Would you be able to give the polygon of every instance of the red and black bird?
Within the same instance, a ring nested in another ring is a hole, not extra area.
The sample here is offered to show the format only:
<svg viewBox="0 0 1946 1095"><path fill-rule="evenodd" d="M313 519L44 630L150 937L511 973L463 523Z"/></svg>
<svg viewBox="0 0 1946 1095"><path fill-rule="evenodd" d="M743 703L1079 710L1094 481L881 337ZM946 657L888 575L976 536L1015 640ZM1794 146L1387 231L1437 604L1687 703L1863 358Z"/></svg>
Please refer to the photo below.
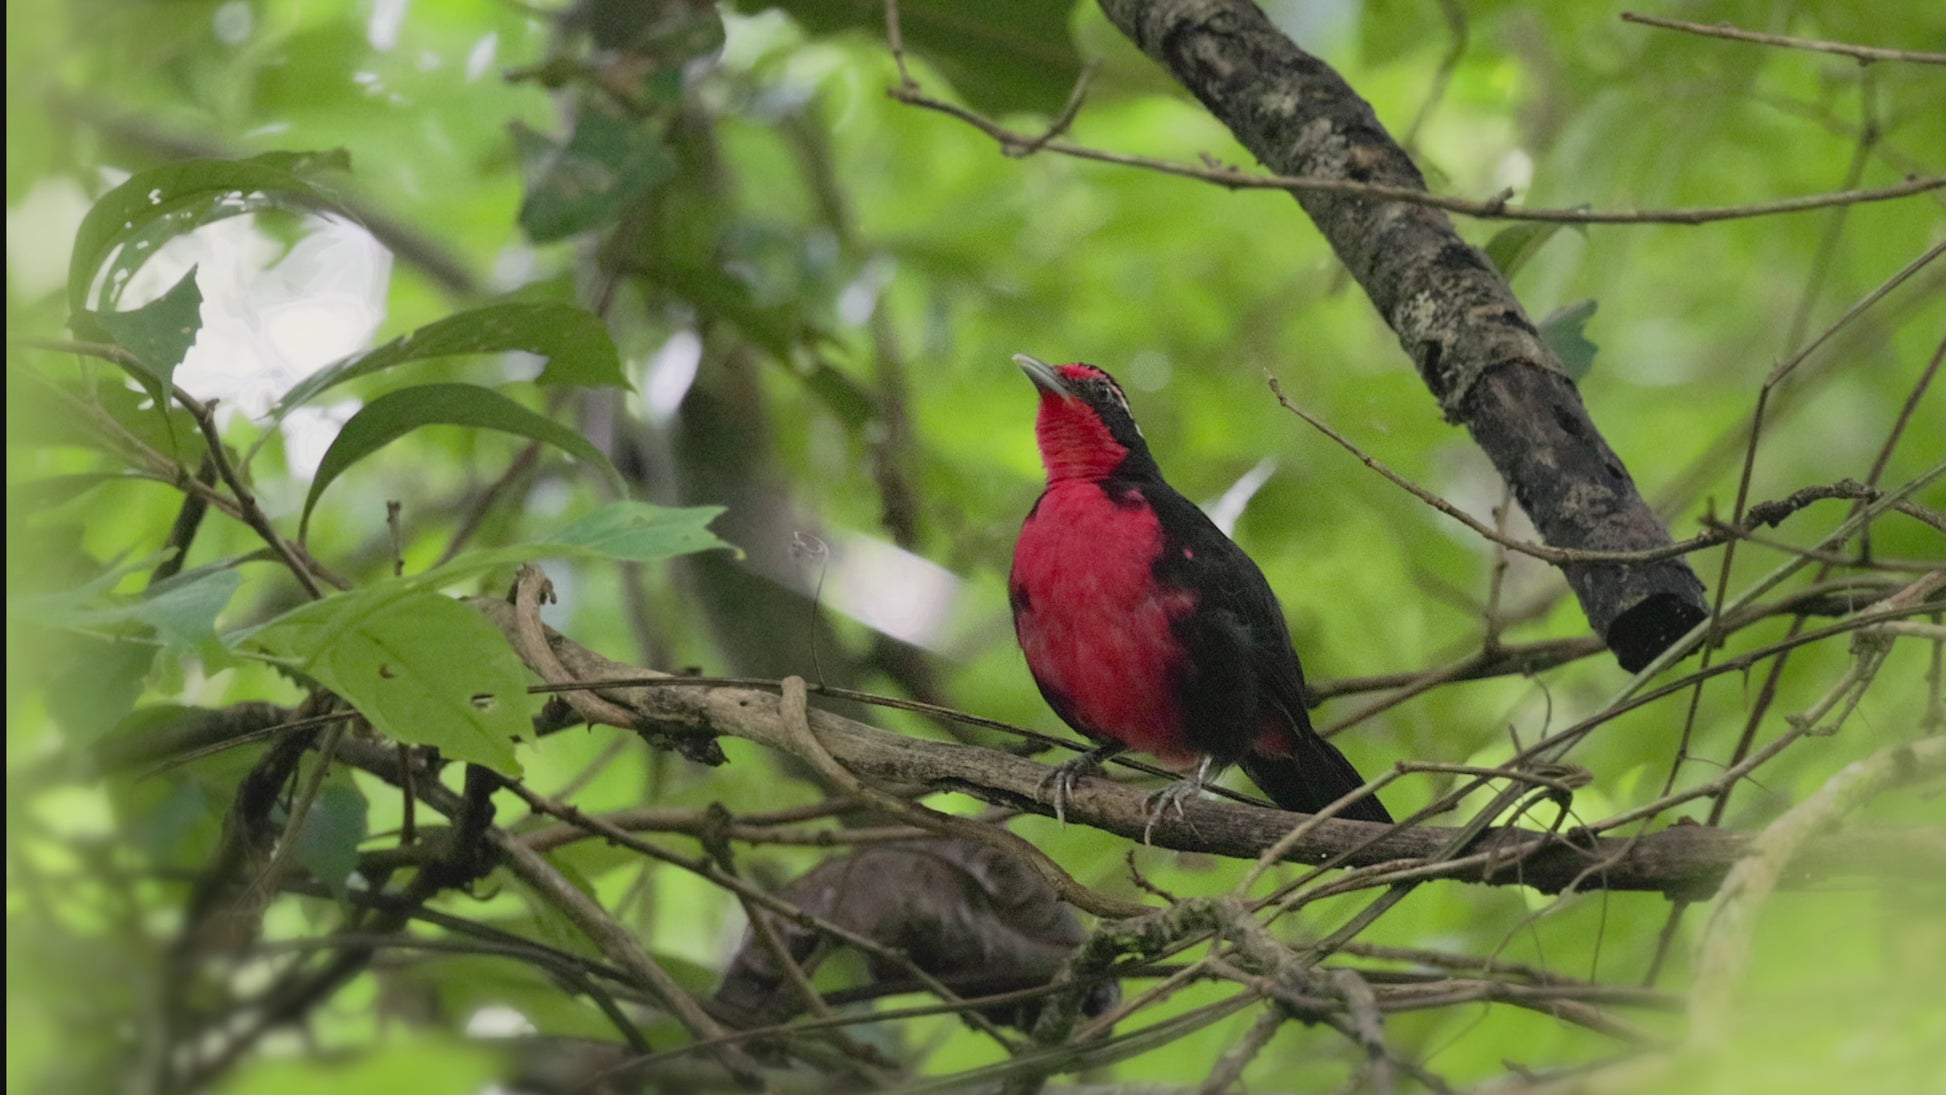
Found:
<svg viewBox="0 0 1946 1095"><path fill-rule="evenodd" d="M1173 764L1195 763L1192 774L1154 796L1150 825L1234 762L1282 808L1313 814L1365 782L1344 756L1313 729L1306 707L1304 679L1279 602L1258 566L1195 505L1165 482L1118 385L1104 370L1082 363L1053 366L1023 354L1013 359L1040 390L1036 434L1048 484L1022 525L1008 586L1017 636L1040 692L1059 717L1100 746L1057 767L1045 783L1059 817L1075 782L1110 757L1132 748ZM1368 794L1340 810L1339 817L1389 823L1391 817L1376 797Z"/></svg>

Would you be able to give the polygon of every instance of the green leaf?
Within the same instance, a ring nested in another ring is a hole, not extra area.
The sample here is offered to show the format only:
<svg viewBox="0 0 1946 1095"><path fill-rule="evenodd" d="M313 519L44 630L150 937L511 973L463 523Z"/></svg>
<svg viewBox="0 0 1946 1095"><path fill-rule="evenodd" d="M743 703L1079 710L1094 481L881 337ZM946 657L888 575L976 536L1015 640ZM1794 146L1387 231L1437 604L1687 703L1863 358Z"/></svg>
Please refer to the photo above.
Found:
<svg viewBox="0 0 1946 1095"><path fill-rule="evenodd" d="M676 163L653 123L632 116L603 96L586 96L565 146L521 126L514 129L516 150L522 165L526 189L517 220L535 243L553 242L613 222L623 207L673 175Z"/></svg>
<svg viewBox="0 0 1946 1095"><path fill-rule="evenodd" d="M606 505L567 524L537 545L560 550L561 554L580 553L603 558L636 562L647 562L720 547L731 547L708 530L708 524L725 511L719 506L665 508L638 501L623 501Z"/></svg>
<svg viewBox="0 0 1946 1095"><path fill-rule="evenodd" d="M255 642L291 668L311 676L351 704L383 733L405 743L435 746L452 759L482 764L510 777L520 774L511 741L528 730L524 668L499 631L476 613L452 599L392 582L305 605L255 634Z"/></svg>
<svg viewBox="0 0 1946 1095"><path fill-rule="evenodd" d="M345 147L319 150L272 150L250 157L248 162L274 168L302 176L326 173L350 173L352 164L349 151Z"/></svg>
<svg viewBox="0 0 1946 1095"><path fill-rule="evenodd" d="M1068 28L1074 5L1035 0L985 0L975 11L957 0L908 0L900 5L901 36L906 49L931 61L975 108L987 113L1034 111L1050 115L1061 111L1079 75L1082 65ZM786 0L778 5L809 31L820 34L858 29L883 46L885 31L881 6L848 0Z"/></svg>
<svg viewBox="0 0 1946 1095"><path fill-rule="evenodd" d="M339 778L335 774L321 786L292 843L291 852L296 861L333 892L340 900L344 900L348 878L357 866L359 845L367 835L368 802L349 777Z"/></svg>
<svg viewBox="0 0 1946 1095"><path fill-rule="evenodd" d="M68 290L70 313L86 312L93 283L119 244L136 242L138 236L153 246L160 243L145 235L152 227L162 227L171 236L194 227L275 204L294 203L306 208L333 210L348 216L332 197L291 169L312 164L286 152L257 160L181 160L136 173L99 199L84 217L76 236L69 267ZM119 261L104 284L102 306L109 309L117 298L128 274L146 255L130 255ZM332 164L341 162L328 153L319 155L314 162Z"/></svg>
<svg viewBox="0 0 1946 1095"><path fill-rule="evenodd" d="M194 420L178 407L170 405L165 413L158 413L153 395L122 382L119 377L106 381L100 376L45 377L37 369L20 367L10 373L7 394L7 445L17 449L74 447L103 452L129 462L132 438L165 457L182 458L184 447L201 437Z"/></svg>
<svg viewBox="0 0 1946 1095"><path fill-rule="evenodd" d="M403 389L380 397L354 415L342 428L323 457L303 507L299 536L304 539L312 510L325 488L353 464L418 427L440 424L470 426L515 434L556 446L606 474L620 491L623 487L621 477L604 455L577 432L522 406L495 391L471 384L441 383Z"/></svg>
<svg viewBox="0 0 1946 1095"><path fill-rule="evenodd" d="M193 649L208 663L222 665L228 660L215 631L215 622L242 583L241 575L231 567L213 566L175 575L134 597L113 595L106 592L131 570L146 569L162 558L160 554L117 569L74 591L11 599L8 612L52 627L91 632L109 632L133 623L152 630L167 648Z"/></svg>
<svg viewBox="0 0 1946 1095"><path fill-rule="evenodd" d="M215 622L242 583L242 575L232 567L218 565L179 574L151 586L133 608L134 618L151 626L167 646L195 649L205 662L205 670L213 670L228 661L215 630Z"/></svg>
<svg viewBox="0 0 1946 1095"><path fill-rule="evenodd" d="M203 298L196 280L197 269L193 266L172 288L152 302L130 311L90 311L77 314L71 324L80 337L109 340L139 359L144 368L124 367L148 392L159 410L170 407L174 372L196 340L201 324L200 310Z"/></svg>
<svg viewBox="0 0 1946 1095"><path fill-rule="evenodd" d="M341 360L310 375L285 394L272 413L281 420L290 410L341 383L410 362L456 355L520 350L549 358L537 383L628 388L615 347L604 321L583 309L560 302L519 302L494 305L454 315L415 330L373 350Z"/></svg>
<svg viewBox="0 0 1946 1095"><path fill-rule="evenodd" d="M1559 308L1540 323L1538 328L1541 338L1557 354L1570 378L1578 382L1590 372L1598 347L1584 335L1585 324L1597 311L1597 302L1591 299Z"/></svg>
<svg viewBox="0 0 1946 1095"><path fill-rule="evenodd" d="M65 731L69 744L83 750L106 735L134 708L158 653L156 646L149 642L108 640L86 635L48 636L58 653L53 663L61 667L44 685L50 712Z"/></svg>
<svg viewBox="0 0 1946 1095"><path fill-rule="evenodd" d="M1565 225L1561 222L1520 222L1497 232L1485 246L1484 251L1505 279L1511 281L1522 266L1550 240Z"/></svg>
<svg viewBox="0 0 1946 1095"><path fill-rule="evenodd" d="M450 584L484 572L547 558L571 558L647 562L718 548L737 550L710 531L707 525L723 512L723 507L664 508L633 500L609 504L572 522L541 540L467 552L439 567L406 580L431 586Z"/></svg>

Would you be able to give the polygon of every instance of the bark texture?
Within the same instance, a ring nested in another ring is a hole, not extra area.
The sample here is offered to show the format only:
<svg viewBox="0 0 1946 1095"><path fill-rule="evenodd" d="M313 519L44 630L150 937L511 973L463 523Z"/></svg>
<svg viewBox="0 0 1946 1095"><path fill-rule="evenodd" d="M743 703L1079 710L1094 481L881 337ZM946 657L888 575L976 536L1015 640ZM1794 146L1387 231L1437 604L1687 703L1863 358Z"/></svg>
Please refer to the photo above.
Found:
<svg viewBox="0 0 1946 1095"><path fill-rule="evenodd" d="M1673 542L1589 417L1577 390L1496 268L1458 235L1443 210L1352 195L1299 192L1296 198L1396 334L1450 421L1466 425L1548 543L1562 548L1629 551L1661 547ZM1361 97L1330 67L1297 47L1249 0L1099 0L1109 19L1207 106L1261 162L1278 174L1425 188L1423 176ZM1703 584L1680 558L1644 564L1572 564L1561 567L1591 624L1624 667L1634 672L1708 615Z"/></svg>
<svg viewBox="0 0 1946 1095"><path fill-rule="evenodd" d="M1422 867L1427 877L1497 885L1520 885L1551 893L1569 889L1651 891L1696 900L1707 899L1730 868L1750 852L1749 834L1701 826L1675 826L1637 837L1558 835L1515 829L1488 830L1456 861L1440 854L1458 830L1424 825L1395 829L1374 822L1326 820L1289 848L1286 860L1311 864L1335 861L1349 867ZM1048 767L998 750L908 737L811 708L808 725L824 750L843 767L874 786L961 792L994 804L1051 816L1039 790ZM613 685L597 689L600 696L626 710L636 730L671 737L699 734L731 735L789 754L797 747L775 694L751 688L720 686L669 687ZM1946 871L1946 844L1935 833L1910 828L1826 834L1806 843L1779 878L1786 888L1826 886L1843 879L1936 875ZM1153 846L1252 859L1285 837L1303 816L1239 803L1193 798L1179 815L1168 811L1153 825ZM1066 820L1139 840L1149 824L1148 789L1089 777L1078 784L1066 807ZM573 679L585 682L636 680L664 675L611 660L547 627L547 645ZM470 597L466 602L511 636L517 633L516 609L502 600Z"/></svg>

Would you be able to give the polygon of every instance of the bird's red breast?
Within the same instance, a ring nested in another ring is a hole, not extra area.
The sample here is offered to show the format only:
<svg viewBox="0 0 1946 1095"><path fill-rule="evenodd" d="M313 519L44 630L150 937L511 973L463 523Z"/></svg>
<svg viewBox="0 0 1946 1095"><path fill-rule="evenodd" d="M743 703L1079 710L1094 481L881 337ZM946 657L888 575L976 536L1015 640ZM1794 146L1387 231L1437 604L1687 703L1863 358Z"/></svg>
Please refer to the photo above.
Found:
<svg viewBox="0 0 1946 1095"><path fill-rule="evenodd" d="M1153 582L1152 569L1165 543L1156 515L1132 489L1119 497L1111 483L1064 477L1051 483L1024 526L1016 550L1009 586L1018 638L1033 675L1080 731L1101 740L1116 740L1166 761L1185 761L1197 756L1186 740L1175 685L1183 670L1186 652L1174 635L1174 623L1196 610L1197 593Z"/></svg>

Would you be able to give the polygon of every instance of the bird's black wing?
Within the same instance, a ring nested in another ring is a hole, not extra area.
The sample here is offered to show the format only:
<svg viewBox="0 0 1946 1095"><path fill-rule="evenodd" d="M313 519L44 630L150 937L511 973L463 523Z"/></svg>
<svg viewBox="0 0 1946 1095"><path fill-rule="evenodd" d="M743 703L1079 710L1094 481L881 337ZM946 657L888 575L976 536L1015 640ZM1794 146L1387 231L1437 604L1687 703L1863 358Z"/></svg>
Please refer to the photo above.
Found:
<svg viewBox="0 0 1946 1095"><path fill-rule="evenodd" d="M1182 700L1192 742L1224 763L1240 763L1255 782L1283 808L1312 813L1362 785L1364 780L1339 750L1315 732L1308 715L1304 677L1280 602L1256 563L1187 498L1159 481L1141 487L1164 532L1164 543L1153 570L1161 584L1195 590L1199 609L1177 624L1177 635L1190 652L1191 673L1182 683ZM1250 750L1265 721L1266 707L1280 713L1294 733L1289 756ZM1340 817L1376 821L1392 820L1375 796L1366 796L1341 811Z"/></svg>

